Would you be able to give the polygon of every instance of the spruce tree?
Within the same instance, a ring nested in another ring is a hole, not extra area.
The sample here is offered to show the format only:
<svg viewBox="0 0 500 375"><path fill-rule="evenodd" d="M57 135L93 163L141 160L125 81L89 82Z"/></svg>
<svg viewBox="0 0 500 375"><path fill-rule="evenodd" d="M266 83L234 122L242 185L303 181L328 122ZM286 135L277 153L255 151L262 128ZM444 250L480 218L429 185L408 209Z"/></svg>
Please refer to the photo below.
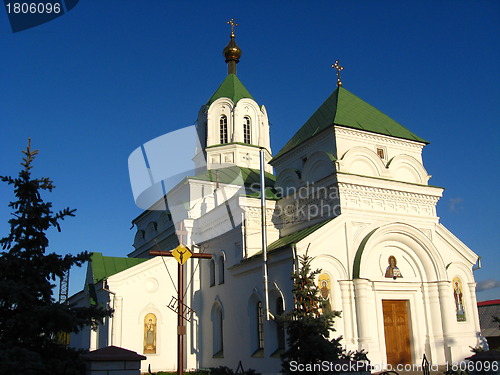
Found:
<svg viewBox="0 0 500 375"><path fill-rule="evenodd" d="M0 254L0 374L49 374L54 375L80 373L77 364L78 353L57 340L61 332L74 333L89 325L94 326L112 313L100 306L76 307L63 303L58 303L53 296L55 281L74 265L81 266L90 256L85 251L76 255L61 256L55 253L47 253L49 242L46 232L52 227L61 230L59 223L67 217L74 216L75 210L67 208L54 213L51 202L45 202L42 197L42 191L51 192L55 186L49 178L31 178L32 164L39 150L31 150L30 141L24 153L22 168L17 178L1 176L0 180L13 187L15 198L9 205L13 212L9 221L10 233L0 241L3 250Z"/></svg>
<svg viewBox="0 0 500 375"><path fill-rule="evenodd" d="M298 371L291 371L290 362L294 361L303 364L312 364L324 361L333 361L345 356L340 343L341 338L329 339L330 333L334 331L333 325L335 317L340 316L340 312L329 309L326 301L324 301L316 284L316 277L322 270L311 270L311 258L306 254L300 257L300 268L292 274L294 306L291 311L277 318L278 321L284 323L286 327L288 348L282 355L282 374L298 374Z"/></svg>

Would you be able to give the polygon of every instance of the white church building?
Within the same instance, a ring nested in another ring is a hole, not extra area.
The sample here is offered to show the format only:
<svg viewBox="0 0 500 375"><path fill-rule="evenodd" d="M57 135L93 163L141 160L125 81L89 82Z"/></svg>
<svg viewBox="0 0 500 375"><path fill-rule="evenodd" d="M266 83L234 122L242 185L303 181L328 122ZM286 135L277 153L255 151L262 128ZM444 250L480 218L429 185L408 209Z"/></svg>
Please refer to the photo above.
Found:
<svg viewBox="0 0 500 375"><path fill-rule="evenodd" d="M284 329L272 319L266 319L266 306L273 317L293 308L291 272L298 267L298 257L306 253L313 258L312 267L322 269L317 279L321 294L333 310L341 311L341 317L336 319L334 336L343 336L343 344L347 350L365 349L373 365L421 363L424 353L433 365L462 360L481 341L473 269L479 257L442 225L435 209L444 189L429 184L430 176L423 164L422 151L427 142L343 87L339 75L338 86L278 153L271 152L269 122L266 108L249 93L235 73L241 54L232 31L230 41L224 52L229 72L220 86L199 111L196 130L200 141L193 158L195 173L184 177L151 207L132 221L137 229L131 253L126 257L108 257L95 252L90 263L84 289L69 300L77 304L102 303L114 309L114 315L95 331L87 329L71 337L71 346L93 350L113 344L146 355L141 371L175 370L177 361L177 314L167 307L177 292L177 260L172 257L150 256L152 250L173 250L181 241L193 251L213 254L211 259L188 259L184 265L185 303L195 311L186 322L184 361L187 369L227 366L235 370L240 360L245 369L253 368L262 373L279 373L281 365L280 356L286 346ZM265 159L267 259L268 273L267 294L264 287L259 159L261 149Z"/></svg>

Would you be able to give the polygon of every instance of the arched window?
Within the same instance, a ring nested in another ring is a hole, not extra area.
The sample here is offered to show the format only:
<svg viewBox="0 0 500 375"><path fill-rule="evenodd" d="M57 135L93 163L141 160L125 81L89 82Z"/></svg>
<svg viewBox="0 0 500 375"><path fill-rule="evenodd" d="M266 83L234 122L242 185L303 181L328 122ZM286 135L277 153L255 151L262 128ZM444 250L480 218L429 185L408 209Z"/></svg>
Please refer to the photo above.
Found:
<svg viewBox="0 0 500 375"><path fill-rule="evenodd" d="M218 303L214 303L212 310L212 327L213 349L213 357L223 357L223 313L221 305Z"/></svg>
<svg viewBox="0 0 500 375"><path fill-rule="evenodd" d="M210 286L214 286L215 284L215 261L212 259L210 259L209 264L209 278Z"/></svg>
<svg viewBox="0 0 500 375"><path fill-rule="evenodd" d="M278 351L281 351L285 349L285 331L284 324L282 323L276 323L276 330L277 340L278 348L277 346ZM283 304L283 298L279 296L276 300L276 316L279 316L284 313Z"/></svg>
<svg viewBox="0 0 500 375"><path fill-rule="evenodd" d="M218 268L218 282L219 284L223 284L224 283L225 275L225 264L224 257L222 256L219 257Z"/></svg>
<svg viewBox="0 0 500 375"><path fill-rule="evenodd" d="M263 330L264 316L263 312L262 303L261 301L258 301L256 305L256 316L257 322L256 320L257 326L256 324L257 329L256 334L257 332L257 350L260 350L264 348L264 334Z"/></svg>
<svg viewBox="0 0 500 375"><path fill-rule="evenodd" d="M144 349L143 354L156 354L156 343L157 339L156 337L157 331L156 326L157 328L157 320L155 314L150 313L145 316L144 321Z"/></svg>
<svg viewBox="0 0 500 375"><path fill-rule="evenodd" d="M225 144L228 143L228 128L227 117L224 115L223 114L220 118L220 142L221 144Z"/></svg>
<svg viewBox="0 0 500 375"><path fill-rule="evenodd" d="M244 118L243 127L244 143L249 144L251 144L251 122L250 117L246 116Z"/></svg>

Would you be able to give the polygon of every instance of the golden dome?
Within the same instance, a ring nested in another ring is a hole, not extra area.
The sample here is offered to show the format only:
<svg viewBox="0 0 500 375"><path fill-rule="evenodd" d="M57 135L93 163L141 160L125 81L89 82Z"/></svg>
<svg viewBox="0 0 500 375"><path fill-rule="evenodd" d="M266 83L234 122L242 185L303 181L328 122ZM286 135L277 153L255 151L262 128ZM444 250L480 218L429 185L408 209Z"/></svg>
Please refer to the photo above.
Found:
<svg viewBox="0 0 500 375"><path fill-rule="evenodd" d="M231 33L231 38L227 46L224 48L223 53L226 63L230 61L234 61L239 62L242 53L241 50L234 40L234 33Z"/></svg>

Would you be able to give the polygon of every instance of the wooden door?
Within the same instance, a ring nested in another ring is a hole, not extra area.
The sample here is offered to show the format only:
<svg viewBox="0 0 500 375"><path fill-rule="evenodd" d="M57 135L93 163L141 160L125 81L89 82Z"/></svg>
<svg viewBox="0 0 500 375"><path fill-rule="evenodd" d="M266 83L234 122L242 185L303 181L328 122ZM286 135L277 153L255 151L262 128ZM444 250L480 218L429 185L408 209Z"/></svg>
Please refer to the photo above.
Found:
<svg viewBox="0 0 500 375"><path fill-rule="evenodd" d="M407 300L382 300L384 321L384 328L386 349L387 363L392 365L403 364L411 364L411 346L410 339L409 308Z"/></svg>

